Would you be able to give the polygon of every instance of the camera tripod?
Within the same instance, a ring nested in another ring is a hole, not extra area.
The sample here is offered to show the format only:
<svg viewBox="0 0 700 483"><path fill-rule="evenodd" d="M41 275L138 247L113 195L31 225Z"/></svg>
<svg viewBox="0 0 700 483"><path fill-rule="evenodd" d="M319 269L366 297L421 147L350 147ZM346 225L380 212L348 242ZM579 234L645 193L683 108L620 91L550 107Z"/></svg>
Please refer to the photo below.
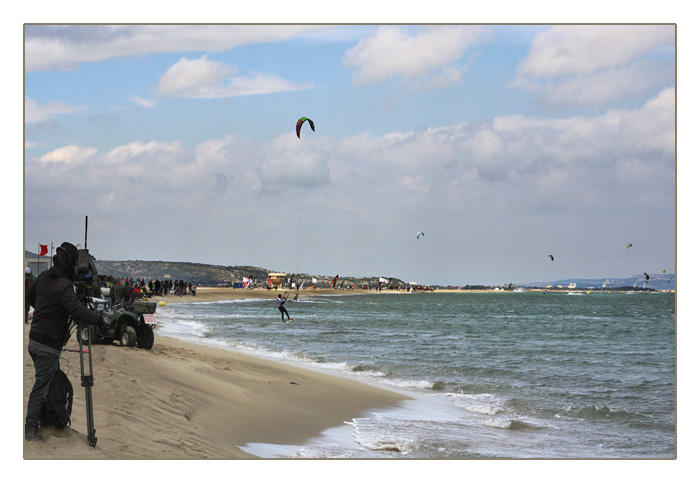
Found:
<svg viewBox="0 0 700 483"><path fill-rule="evenodd" d="M92 387L94 383L93 374L91 344L92 334L93 329L89 326L78 325L79 334L82 334L82 329L85 328L88 334L87 341L87 347L89 374L85 373L84 353L83 346L82 337L78 336L80 352L81 380L81 384L85 389L86 412L87 418L87 437L89 445L92 447L96 446L97 439L95 435L96 431L94 427L93 407L92 396Z"/></svg>

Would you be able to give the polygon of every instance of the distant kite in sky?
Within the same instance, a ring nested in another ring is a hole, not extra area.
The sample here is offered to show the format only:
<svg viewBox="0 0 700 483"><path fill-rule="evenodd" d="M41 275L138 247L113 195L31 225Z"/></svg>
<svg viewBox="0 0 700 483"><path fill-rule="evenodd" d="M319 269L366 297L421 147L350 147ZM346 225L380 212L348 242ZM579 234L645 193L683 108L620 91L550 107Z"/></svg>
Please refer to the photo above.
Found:
<svg viewBox="0 0 700 483"><path fill-rule="evenodd" d="M644 274L646 278L646 282L649 282L650 278L649 274L645 272Z"/></svg>
<svg viewBox="0 0 700 483"><path fill-rule="evenodd" d="M425 236L423 232L417 232L416 237L418 240L421 235L424 236Z"/></svg>
<svg viewBox="0 0 700 483"><path fill-rule="evenodd" d="M297 121L296 126L296 133L298 138L300 138L300 133L302 125L307 120L309 124L313 132L314 131L315 133L315 127L313 122L310 118L302 117Z"/></svg>
<svg viewBox="0 0 700 483"><path fill-rule="evenodd" d="M550 254L549 257L551 260L552 261L554 261L554 256Z"/></svg>
<svg viewBox="0 0 700 483"><path fill-rule="evenodd" d="M628 243L627 245L627 249L629 249L633 246L632 243Z"/></svg>

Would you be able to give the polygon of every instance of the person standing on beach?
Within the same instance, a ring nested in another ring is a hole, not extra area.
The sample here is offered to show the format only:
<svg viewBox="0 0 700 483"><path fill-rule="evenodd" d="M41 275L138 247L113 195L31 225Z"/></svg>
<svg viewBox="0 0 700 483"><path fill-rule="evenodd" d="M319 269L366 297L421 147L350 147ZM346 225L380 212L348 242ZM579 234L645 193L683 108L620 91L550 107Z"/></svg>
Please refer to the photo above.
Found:
<svg viewBox="0 0 700 483"><path fill-rule="evenodd" d="M281 314L282 319L283 323L286 323L284 317L286 313L288 321L294 320L292 319L291 319L288 312L284 306L285 301L286 302L287 298L286 296L282 296L278 294L276 302L277 302L277 306Z"/></svg>
<svg viewBox="0 0 700 483"><path fill-rule="evenodd" d="M27 324L28 322L28 313L31 306L26 296L30 287L34 280L34 279L31 273L31 269L27 266L25 269L24 285L25 301L24 319L24 323Z"/></svg>
<svg viewBox="0 0 700 483"><path fill-rule="evenodd" d="M89 309L80 302L72 284L72 279L78 257L78 249L70 243L64 242L57 250L53 258L53 267L43 272L29 288L26 297L28 302L35 308L29 334L28 351L34 364L35 372L35 383L29 396L25 424L25 439L32 441L43 441L38 432L42 410L54 374L59 367L59 360L62 348L70 337L70 317L88 325L96 325L104 323L102 315Z"/></svg>

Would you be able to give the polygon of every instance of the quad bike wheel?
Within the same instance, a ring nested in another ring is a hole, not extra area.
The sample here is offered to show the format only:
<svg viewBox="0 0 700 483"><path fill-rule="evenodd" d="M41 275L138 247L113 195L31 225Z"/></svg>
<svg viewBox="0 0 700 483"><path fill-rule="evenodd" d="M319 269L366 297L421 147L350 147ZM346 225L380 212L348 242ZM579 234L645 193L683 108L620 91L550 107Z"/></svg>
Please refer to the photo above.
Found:
<svg viewBox="0 0 700 483"><path fill-rule="evenodd" d="M154 334L152 330L145 330L142 335L138 339L138 343L139 347L147 350L151 349L154 343Z"/></svg>
<svg viewBox="0 0 700 483"><path fill-rule="evenodd" d="M76 337L78 342L84 345L90 344L95 344L98 339L94 326L88 326L86 327L79 327L76 333Z"/></svg>
<svg viewBox="0 0 700 483"><path fill-rule="evenodd" d="M121 330L120 340L120 344L123 346L132 347L136 345L137 341L137 335L135 329L131 326L126 326Z"/></svg>

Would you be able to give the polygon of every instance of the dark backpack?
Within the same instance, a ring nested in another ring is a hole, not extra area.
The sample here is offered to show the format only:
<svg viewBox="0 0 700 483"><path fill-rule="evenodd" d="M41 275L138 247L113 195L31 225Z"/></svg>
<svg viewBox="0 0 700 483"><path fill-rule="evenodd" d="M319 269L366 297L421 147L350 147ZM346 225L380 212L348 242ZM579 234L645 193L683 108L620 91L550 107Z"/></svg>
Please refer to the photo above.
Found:
<svg viewBox="0 0 700 483"><path fill-rule="evenodd" d="M61 369L57 369L52 378L50 385L48 394L43 406L40 421L41 426L51 426L60 429L70 425L70 419L72 408L73 392L73 388L71 383L67 376Z"/></svg>

